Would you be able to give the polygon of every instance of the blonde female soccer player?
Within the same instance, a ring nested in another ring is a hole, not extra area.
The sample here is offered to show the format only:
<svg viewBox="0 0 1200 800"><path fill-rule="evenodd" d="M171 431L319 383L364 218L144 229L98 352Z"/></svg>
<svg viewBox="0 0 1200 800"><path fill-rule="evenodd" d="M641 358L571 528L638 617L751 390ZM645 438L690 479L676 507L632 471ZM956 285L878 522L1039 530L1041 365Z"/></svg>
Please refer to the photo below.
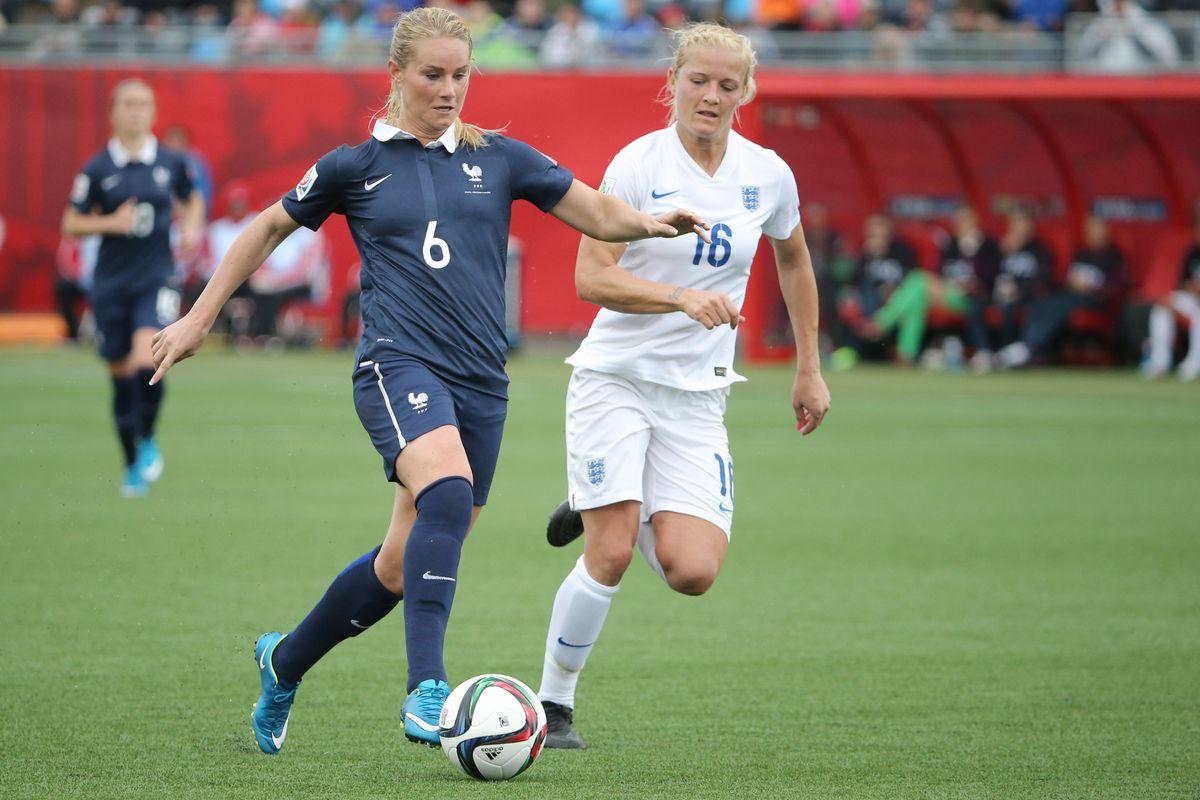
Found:
<svg viewBox="0 0 1200 800"><path fill-rule="evenodd" d="M756 56L747 38L715 24L699 24L681 31L667 77L672 123L629 144L613 159L600 188L650 214L677 202L696 209L711 223L710 240L610 244L583 238L575 273L579 296L602 306L583 344L567 361L574 366L566 402L569 500L555 511L547 536L554 545L584 533L584 552L557 592L549 628L540 694L551 726L546 746L569 748L586 746L573 728L574 693L579 674L596 642L635 546L673 590L690 595L703 595L716 579L728 547L734 506L734 469L723 419L731 384L744 379L734 371L735 336L752 260L763 234L773 249L799 355L790 401L802 434L816 430L829 408L831 398L818 368L818 294L799 216L797 187L789 167L775 154L732 131L735 111L753 97Z"/></svg>
<svg viewBox="0 0 1200 800"><path fill-rule="evenodd" d="M398 484L391 525L384 542L343 569L304 620L288 634L272 632L261 635L254 650L262 689L251 720L259 748L271 755L283 746L293 701L302 676L336 644L367 629L392 610L403 594L409 693L402 711L407 738L438 747L438 716L449 692L442 655L463 540L488 497L506 413L504 269L512 202L523 198L589 236L609 241L630 241L655 236L674 237L697 230L698 217L681 209L647 215L573 180L571 173L526 144L459 120L471 72L471 36L461 17L443 8L420 8L401 17L395 25L388 66L392 86L385 115L363 144L339 147L322 157L284 198L261 214L236 240L190 313L155 339L156 377L198 349L224 301L300 224L315 230L333 213L344 214L361 257L363 334L355 356L354 402L361 421L382 459L386 477Z"/></svg>

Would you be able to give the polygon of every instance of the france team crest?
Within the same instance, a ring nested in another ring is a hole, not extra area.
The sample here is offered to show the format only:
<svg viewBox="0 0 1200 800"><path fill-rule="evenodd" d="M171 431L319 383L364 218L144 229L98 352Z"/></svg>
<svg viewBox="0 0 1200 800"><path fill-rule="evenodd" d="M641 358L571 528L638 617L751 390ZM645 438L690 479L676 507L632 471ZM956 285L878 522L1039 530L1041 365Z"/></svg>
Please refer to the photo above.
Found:
<svg viewBox="0 0 1200 800"><path fill-rule="evenodd" d="M606 465L604 457L587 460L586 465L588 480L593 486L599 486L604 480L606 476Z"/></svg>
<svg viewBox="0 0 1200 800"><path fill-rule="evenodd" d="M742 203L746 210L753 212L759 208L760 196L760 186L741 185L741 191Z"/></svg>

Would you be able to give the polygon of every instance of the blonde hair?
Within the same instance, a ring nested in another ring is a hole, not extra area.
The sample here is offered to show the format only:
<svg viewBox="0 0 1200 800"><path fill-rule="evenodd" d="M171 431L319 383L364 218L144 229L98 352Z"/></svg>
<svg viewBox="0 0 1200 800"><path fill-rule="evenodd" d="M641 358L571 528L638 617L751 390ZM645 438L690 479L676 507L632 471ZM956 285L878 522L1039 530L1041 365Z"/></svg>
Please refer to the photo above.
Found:
<svg viewBox="0 0 1200 800"><path fill-rule="evenodd" d="M739 103L739 107L752 101L757 92L754 74L757 63L757 55L748 37L722 25L710 22L700 22L687 25L673 34L674 44L670 77L660 93L659 101L670 109L669 121L674 122L677 118L676 95L676 83L680 71L695 50L708 47L721 48L740 56L743 61L743 97Z"/></svg>
<svg viewBox="0 0 1200 800"><path fill-rule="evenodd" d="M153 88L144 80L136 77L124 79L117 83L112 90L110 94L110 110L115 108L119 96L126 88L142 87L150 94L152 102L157 102Z"/></svg>
<svg viewBox="0 0 1200 800"><path fill-rule="evenodd" d="M449 9L434 7L420 7L399 16L394 27L389 52L390 59L403 69L414 56L417 43L426 39L446 37L456 39L467 44L469 55L473 50L473 42L469 28L461 17ZM485 135L500 132L469 124L456 118L454 123L457 141L474 150L488 145ZM392 81L386 104L381 113L389 124L399 123L403 110L403 98L398 83Z"/></svg>

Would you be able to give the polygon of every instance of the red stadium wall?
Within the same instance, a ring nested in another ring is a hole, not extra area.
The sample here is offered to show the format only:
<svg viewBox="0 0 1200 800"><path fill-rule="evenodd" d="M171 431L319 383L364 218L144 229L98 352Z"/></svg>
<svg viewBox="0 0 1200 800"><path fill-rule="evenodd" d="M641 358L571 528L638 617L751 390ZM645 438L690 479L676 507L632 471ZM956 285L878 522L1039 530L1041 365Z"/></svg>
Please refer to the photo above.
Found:
<svg viewBox="0 0 1200 800"><path fill-rule="evenodd" d="M1102 197L1118 210L1114 224L1150 294L1159 291L1171 267L1155 245L1184 223L1200 190L1200 78L1139 79L1046 77L1024 78L765 74L760 78L760 99L741 115L746 133L782 154L794 168L803 199L824 201L841 229L854 234L866 212L889 207L911 215L913 224L938 221L947 201L969 198L994 226L1006 201L1018 200L1038 204L1051 237L1068 247L1083 215ZM82 70L0 68L0 207L7 229L0 255L0 311L50 309L58 223L74 173L107 137L106 104L112 84L135 73L147 78L159 95L158 129L181 122L212 165L217 189L234 177L247 181L261 206L288 190L318 156L339 143L361 141L386 87L380 71L338 72L283 70ZM506 129L570 167L579 178L595 186L609 158L629 140L662 124L666 113L654 100L662 79L656 75L486 74L475 77L464 117L478 124ZM574 298L572 275L577 236L526 204L516 204L513 230L524 242L522 322L527 333L578 332L589 323L594 309ZM356 256L344 224L333 224L334 270L330 312L335 311ZM752 282L748 331L753 354L756 324L766 318L774 285L768 254Z"/></svg>

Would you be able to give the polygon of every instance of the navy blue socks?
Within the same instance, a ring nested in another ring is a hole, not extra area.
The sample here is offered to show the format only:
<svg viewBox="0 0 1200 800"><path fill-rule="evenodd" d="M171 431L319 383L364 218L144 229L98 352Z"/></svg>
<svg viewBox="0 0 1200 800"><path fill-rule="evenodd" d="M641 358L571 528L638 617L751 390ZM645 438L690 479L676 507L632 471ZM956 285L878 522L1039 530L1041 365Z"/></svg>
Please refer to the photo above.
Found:
<svg viewBox="0 0 1200 800"><path fill-rule="evenodd" d="M140 391L140 404L141 408L142 436L146 438L153 438L155 426L165 392L165 379L153 385L148 384L154 373L153 369L139 369L137 373L137 380Z"/></svg>
<svg viewBox="0 0 1200 800"><path fill-rule="evenodd" d="M113 401L113 413L117 431L122 447L126 468L135 463L138 443L142 433L142 420L140 406L140 395L137 376L120 377L112 376L114 390Z"/></svg>
<svg viewBox="0 0 1200 800"><path fill-rule="evenodd" d="M300 623L277 647L272 656L272 662L279 681L290 684L299 681L310 668L331 649L346 638L356 636L386 616L402 598L383 586L375 572L374 559L381 548L377 547L348 565L333 581L322 598Z"/></svg>
<svg viewBox="0 0 1200 800"><path fill-rule="evenodd" d="M443 656L445 633L455 591L460 553L471 522L473 507L473 490L468 479L456 476L441 479L429 485L416 499L417 517L409 536L404 554L403 573L406 600L404 611L409 693L425 679L446 680Z"/></svg>

